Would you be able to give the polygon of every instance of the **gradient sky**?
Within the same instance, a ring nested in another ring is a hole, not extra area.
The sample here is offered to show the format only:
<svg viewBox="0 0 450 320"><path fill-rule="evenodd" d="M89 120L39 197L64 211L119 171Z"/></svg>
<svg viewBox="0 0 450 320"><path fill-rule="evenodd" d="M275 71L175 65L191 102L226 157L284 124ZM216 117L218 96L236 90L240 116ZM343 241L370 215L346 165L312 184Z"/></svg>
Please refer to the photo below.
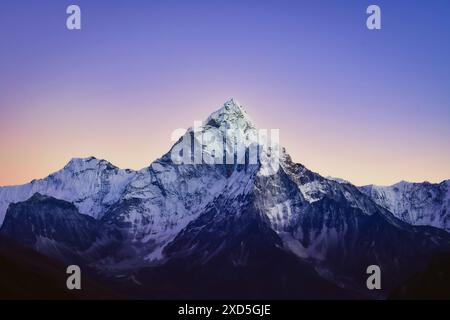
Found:
<svg viewBox="0 0 450 320"><path fill-rule="evenodd" d="M391 184L401 180L439 182L450 177L450 0L344 1L228 0L224 1L168 0L159 1L1 0L0 5L0 185L25 183L60 169L73 157L94 156L105 159L122 168L142 169L171 147L170 135L174 129L191 127L194 121L204 119L231 96L242 103L259 128L280 128L280 141L296 161L321 174L344 178L356 184ZM366 7L376 3L382 8L382 31L369 31L366 27ZM82 11L82 31L68 31L65 26L68 4L78 4Z"/></svg>

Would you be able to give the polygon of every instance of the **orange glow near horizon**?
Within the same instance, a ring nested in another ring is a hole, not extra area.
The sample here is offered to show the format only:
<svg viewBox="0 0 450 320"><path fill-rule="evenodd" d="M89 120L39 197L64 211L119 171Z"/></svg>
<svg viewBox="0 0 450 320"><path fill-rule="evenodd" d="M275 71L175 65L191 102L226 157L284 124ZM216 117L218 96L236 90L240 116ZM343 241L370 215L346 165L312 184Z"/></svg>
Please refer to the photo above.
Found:
<svg viewBox="0 0 450 320"><path fill-rule="evenodd" d="M168 151L172 144L170 140L171 132L177 128L187 128L193 125L194 120L204 119L220 106L214 97L206 100L192 99L192 106L180 108L178 104L170 102L156 110L150 106L140 108L145 113L133 112L133 107L120 113L106 116L105 108L92 105L85 112L69 113L76 108L66 105L64 109L58 109L54 103L48 103L45 108L40 108L37 116L24 114L20 115L0 128L2 137L15 137L1 140L0 186L28 183L33 179L42 178L62 168L72 157L87 157L92 156L109 161L120 168L141 169ZM409 141L397 133L397 138L392 140L393 132L372 132L367 128L363 137L353 133L361 130L358 126L352 127L351 123L337 122L333 118L318 117L303 111L298 112L304 116L299 120L286 118L282 113L271 113L267 111L272 108L267 101L250 99L252 103L244 104L250 116L260 128L279 128L281 143L291 155L294 161L302 163L310 169L323 175L343 178L357 185L374 184L389 185L402 180L414 182L439 182L450 177L450 157L447 151L444 158L438 156L442 152L439 141L432 142L414 140ZM414 147L418 145L423 146L419 153ZM277 101L286 107L287 101ZM384 143L390 137L391 141Z"/></svg>

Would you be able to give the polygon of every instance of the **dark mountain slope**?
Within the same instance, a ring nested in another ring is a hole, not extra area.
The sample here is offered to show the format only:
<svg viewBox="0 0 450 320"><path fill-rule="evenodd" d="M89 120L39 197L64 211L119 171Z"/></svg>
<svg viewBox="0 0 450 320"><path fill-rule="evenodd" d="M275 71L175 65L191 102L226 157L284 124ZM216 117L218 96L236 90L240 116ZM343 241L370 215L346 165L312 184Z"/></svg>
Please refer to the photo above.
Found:
<svg viewBox="0 0 450 320"><path fill-rule="evenodd" d="M0 230L1 235L14 239L20 244L33 248L37 251L70 263L81 263L80 256L82 252L90 247L95 240L98 226L98 221L91 217L79 213L77 208L71 203L36 193L29 200L19 203L11 204L7 211L4 222Z"/></svg>

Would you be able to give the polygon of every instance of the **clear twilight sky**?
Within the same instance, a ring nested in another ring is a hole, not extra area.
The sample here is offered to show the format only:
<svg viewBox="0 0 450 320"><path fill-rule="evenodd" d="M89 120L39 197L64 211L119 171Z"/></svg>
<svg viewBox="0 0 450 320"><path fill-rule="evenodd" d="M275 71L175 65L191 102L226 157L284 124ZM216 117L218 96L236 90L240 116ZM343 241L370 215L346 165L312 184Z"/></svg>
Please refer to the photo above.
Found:
<svg viewBox="0 0 450 320"><path fill-rule="evenodd" d="M203 120L232 96L242 103L259 128L279 128L281 143L296 161L321 174L344 178L356 184L392 184L401 180L439 182L450 177L450 0L345 1L193 0L134 1L40 0L2 0L0 4L0 185L22 184L36 178L42 178L64 166L71 158L93 156L105 159L120 167L138 169L146 166L171 148L170 137L173 129L191 127L195 120ZM69 4L78 4L82 11L82 31L66 30L66 9ZM382 9L382 30L371 31L366 28L366 7L377 3Z"/></svg>

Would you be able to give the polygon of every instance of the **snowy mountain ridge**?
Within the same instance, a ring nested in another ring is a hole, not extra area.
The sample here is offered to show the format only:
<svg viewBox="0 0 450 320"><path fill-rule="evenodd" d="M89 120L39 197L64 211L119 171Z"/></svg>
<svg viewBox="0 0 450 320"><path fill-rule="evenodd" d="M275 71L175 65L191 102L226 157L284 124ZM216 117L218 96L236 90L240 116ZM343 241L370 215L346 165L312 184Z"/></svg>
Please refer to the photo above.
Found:
<svg viewBox="0 0 450 320"><path fill-rule="evenodd" d="M376 203L390 211L398 218L412 225L426 225L435 227L450 231L450 180L446 180L435 184L429 182L419 183L413 183L402 181L390 186L383 186L371 185L360 187L360 190L371 197Z"/></svg>
<svg viewBox="0 0 450 320"><path fill-rule="evenodd" d="M120 169L107 161L94 158L73 158L64 168L43 179L35 180L25 185L0 187L0 227L3 222L6 211L10 203L25 201L36 193L47 195L74 203L81 213L100 219L109 208L123 199L139 198L150 200L157 191L151 187L153 180L162 180L172 184L180 175L187 174L191 169L187 166L176 168L169 165L171 155L169 151L163 158L156 161L148 167L138 171ZM390 211L401 220L414 225L428 225L447 230L450 230L450 214L448 210L450 199L450 179L439 184L400 182L391 186L381 186L371 185L358 187L360 191L368 195L378 204ZM200 129L207 133L208 140L196 142L210 145L202 151L214 160L214 151L221 149L227 130L231 129L233 139L246 148L258 143L258 130L241 104L234 99L230 99L219 109L211 114L202 125ZM320 200L322 195L327 193L331 180L343 184L351 184L347 181L339 178L323 177L304 183L298 183L303 199L309 202ZM233 148L228 140L222 153L233 152ZM286 150L281 150L282 165L286 166ZM189 128L184 137L192 136L193 128ZM220 182L213 191L220 189ZM175 149L179 141L171 149ZM194 136L193 141L198 138Z"/></svg>
<svg viewBox="0 0 450 320"><path fill-rule="evenodd" d="M206 285L215 274L226 274L232 279L237 272L244 272L251 277L257 275L266 278L268 273L259 274L257 270L264 264L268 271L280 268L279 279L275 272L273 283L282 293L285 274L301 284L310 278L315 280L311 290L321 283L326 286L331 284L361 290L361 270L373 263L381 266L393 285L419 268L436 250L450 250L450 235L439 229L413 226L396 217L383 205L378 204L374 192L375 188L358 188L351 184L326 178L293 161L285 149L279 147L279 168L273 171L272 163L242 161L185 164L173 162L173 156L184 142L205 144L204 136L210 146L202 149L210 159L218 160L230 150L234 160L238 159L239 146L245 151L243 160L248 160L250 148L255 147L265 154L274 151L274 145L256 139L258 132L241 105L234 100L230 100L201 124L202 138L197 137L195 128L190 128L167 153L147 167L137 171L119 169L106 161L93 158L71 160L63 169L45 178L26 185L0 188L0 215L6 217L0 233L32 247L39 252L69 261L79 260L107 275L131 275L143 282L150 278L151 288L156 278L163 282L161 286L172 285L174 272L163 275L166 270L176 270L175 274L185 274L189 280L195 270ZM280 265L267 258L268 254L284 262ZM308 296L306 289L297 293ZM296 271L303 270L305 279ZM244 284L237 280L236 287ZM185 284L190 291L193 285Z"/></svg>

